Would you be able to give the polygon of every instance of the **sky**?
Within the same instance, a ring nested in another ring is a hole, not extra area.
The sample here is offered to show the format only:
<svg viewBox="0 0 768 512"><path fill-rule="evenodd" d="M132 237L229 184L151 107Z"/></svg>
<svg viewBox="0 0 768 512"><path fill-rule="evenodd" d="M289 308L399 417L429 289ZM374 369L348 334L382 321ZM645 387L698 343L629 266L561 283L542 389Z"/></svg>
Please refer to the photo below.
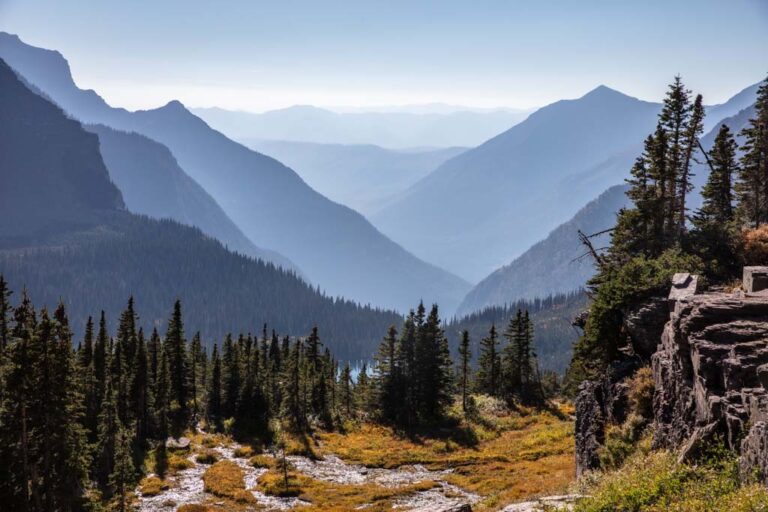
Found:
<svg viewBox="0 0 768 512"><path fill-rule="evenodd" d="M176 98L189 106L261 111L301 104L374 110L382 106L440 103L481 108L532 108L565 98L579 97L601 83L641 99L659 101L673 76L680 73L688 87L703 94L708 105L722 102L743 88L764 78L768 72L768 0L556 0L346 0L0 0L0 30L16 34L29 44L59 50L69 61L78 86L95 90L113 105L132 109L156 107Z"/></svg>

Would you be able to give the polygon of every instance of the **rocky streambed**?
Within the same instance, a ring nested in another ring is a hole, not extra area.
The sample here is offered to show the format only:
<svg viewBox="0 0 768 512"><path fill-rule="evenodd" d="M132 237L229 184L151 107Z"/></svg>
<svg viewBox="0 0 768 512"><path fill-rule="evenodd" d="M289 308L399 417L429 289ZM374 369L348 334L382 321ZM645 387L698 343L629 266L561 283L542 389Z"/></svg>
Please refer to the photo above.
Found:
<svg viewBox="0 0 768 512"><path fill-rule="evenodd" d="M461 506L475 504L481 497L447 482L445 478L452 470L432 471L420 465L412 465L389 469L381 468L369 468L361 465L349 464L334 455L327 455L318 461L300 455L287 457L292 466L298 471L313 479L340 484L355 485L373 484L388 488L395 488L428 481L436 482L436 486L430 489L405 495L396 500L394 507L403 510L458 510ZM193 465L189 468L178 471L167 479L168 488L153 496L142 495L140 488L136 490L137 500L135 508L138 512L173 511L185 504L215 502L220 499L204 490L203 474L211 465L197 462L195 453L191 453L186 459ZM232 444L213 448L220 460L230 461L242 469L244 474L245 489L253 494L257 504L264 510L288 510L308 503L297 498L278 498L266 495L257 489L258 479L268 470L252 466L246 458L235 457L234 453L241 445ZM274 456L266 452L265 456Z"/></svg>

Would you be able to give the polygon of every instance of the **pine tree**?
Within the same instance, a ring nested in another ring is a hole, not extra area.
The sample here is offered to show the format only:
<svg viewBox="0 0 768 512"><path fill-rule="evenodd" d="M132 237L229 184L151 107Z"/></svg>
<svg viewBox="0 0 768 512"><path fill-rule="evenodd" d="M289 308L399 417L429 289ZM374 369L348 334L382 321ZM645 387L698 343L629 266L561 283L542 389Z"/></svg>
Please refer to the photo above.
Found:
<svg viewBox="0 0 768 512"><path fill-rule="evenodd" d="M134 474L135 470L131 454L131 435L128 429L124 428L120 428L116 437L114 466L109 478L109 485L115 498L116 504L116 510L120 512L126 512L128 509L127 497L130 486L134 478Z"/></svg>
<svg viewBox="0 0 768 512"><path fill-rule="evenodd" d="M208 380L207 401L206 413L208 426L215 431L220 431L222 426L222 408L221 385L221 361L219 357L218 348L214 343L211 359L211 374Z"/></svg>
<svg viewBox="0 0 768 512"><path fill-rule="evenodd" d="M10 315L12 311L12 307L10 301L11 292L2 274L0 274L0 361L2 361L2 355L9 343L10 329Z"/></svg>
<svg viewBox="0 0 768 512"><path fill-rule="evenodd" d="M468 395L470 372L470 361L471 357L469 331L465 330L464 329L459 347L459 380L462 402L462 410L466 415L468 402Z"/></svg>
<svg viewBox="0 0 768 512"><path fill-rule="evenodd" d="M248 361L242 390L235 421L235 432L240 436L249 438L254 437L265 439L267 434L269 419L267 405L258 376L259 354L258 350L252 350Z"/></svg>
<svg viewBox="0 0 768 512"><path fill-rule="evenodd" d="M10 336L11 341L7 348L6 361L3 369L4 391L0 408L0 458L3 462L0 466L0 503L9 510L42 510L42 503L39 490L39 474L34 462L32 411L36 392L35 377L32 371L33 363L31 346L35 341L37 322L35 311L24 289L20 305L13 312L14 326Z"/></svg>
<svg viewBox="0 0 768 512"><path fill-rule="evenodd" d="M706 262L708 276L717 280L726 279L735 274L737 260L734 241L738 234L733 203L733 178L738 172L738 165L736 159L737 145L727 125L722 125L712 148L709 153L709 162L713 165L707 181L701 192L703 204L693 217L694 230L691 235L694 251Z"/></svg>
<svg viewBox="0 0 768 512"><path fill-rule="evenodd" d="M376 390L377 409L383 419L390 422L396 421L400 406L400 377L396 358L397 350L397 331L395 326L390 326L386 335L380 345L376 360L374 385Z"/></svg>
<svg viewBox="0 0 768 512"><path fill-rule="evenodd" d="M476 379L478 391L493 396L498 396L500 393L500 376L501 362L498 347L499 343L495 325L491 325L488 336L481 340L480 349L480 353L478 361L478 370Z"/></svg>
<svg viewBox="0 0 768 512"><path fill-rule="evenodd" d="M744 138L742 149L741 165L738 188L739 212L744 222L750 224L756 228L762 224L768 222L768 77L758 89L755 107L755 116L749 120L749 125L742 130L741 134Z"/></svg>
<svg viewBox="0 0 768 512"><path fill-rule="evenodd" d="M137 337L137 341L133 364L131 365L133 369L133 374L131 379L130 398L131 417L135 423L135 435L137 442L141 443L148 438L150 433L151 421L151 416L149 408L149 375L148 360L143 332L140 328Z"/></svg>
<svg viewBox="0 0 768 512"><path fill-rule="evenodd" d="M371 386L368 374L367 364L364 363L358 375L356 385L353 387L355 392L354 397L357 410L366 414L370 414L371 394Z"/></svg>
<svg viewBox="0 0 768 512"><path fill-rule="evenodd" d="M237 345L233 341L231 335L227 334L223 347L222 367L223 375L223 391L222 412L225 418L230 418L234 416L238 408L238 402L242 383L241 379L239 353Z"/></svg>
<svg viewBox="0 0 768 512"><path fill-rule="evenodd" d="M349 363L346 362L342 370L339 380L339 401L344 415L348 418L352 418L353 408L353 399L352 382L351 369Z"/></svg>
<svg viewBox="0 0 768 512"><path fill-rule="evenodd" d="M420 326L417 332L415 361L419 370L416 374L417 406L417 414L423 423L432 423L442 419L446 408L451 402L452 366L447 340L441 327L437 305L433 305L427 318Z"/></svg>
<svg viewBox="0 0 768 512"><path fill-rule="evenodd" d="M155 451L155 471L161 478L164 477L167 466L167 458L166 441L170 432L169 420L171 403L171 383L169 359L165 344L164 343L160 355L160 360L156 388L156 393L154 403L154 409L155 423L157 427L157 437L159 441Z"/></svg>
<svg viewBox="0 0 768 512"><path fill-rule="evenodd" d="M301 340L296 340L289 354L289 356L284 362L284 370L282 380L283 384L282 397L281 416L285 419L292 430L302 430L305 426L305 419L302 406L301 397L301 370L302 362L301 354L302 350L301 345Z"/></svg>
<svg viewBox="0 0 768 512"><path fill-rule="evenodd" d="M198 396L199 384L201 371L202 347L200 332L198 331L193 338L188 362L189 374L190 394L192 398L192 414L195 422L199 415Z"/></svg>
<svg viewBox="0 0 768 512"><path fill-rule="evenodd" d="M189 423L190 416L187 402L189 397L188 388L188 375L186 351L186 343L184 332L180 300L175 300L173 312L169 321L164 343L164 349L167 353L171 388L170 389L170 418L172 431L176 434L181 433Z"/></svg>
<svg viewBox="0 0 768 512"><path fill-rule="evenodd" d="M108 375L105 387L105 393L101 403L101 408L99 416L97 457L96 480L103 489L106 489L109 484L109 477L113 472L115 465L115 457L117 438L119 431L122 426L118 414L117 397L116 386L111 375Z"/></svg>

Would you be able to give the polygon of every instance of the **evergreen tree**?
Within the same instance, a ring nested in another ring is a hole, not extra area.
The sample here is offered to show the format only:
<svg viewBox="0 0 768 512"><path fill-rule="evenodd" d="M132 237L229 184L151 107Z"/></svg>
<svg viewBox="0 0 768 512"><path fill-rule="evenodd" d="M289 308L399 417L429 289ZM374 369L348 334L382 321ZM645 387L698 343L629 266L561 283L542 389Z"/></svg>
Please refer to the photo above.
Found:
<svg viewBox="0 0 768 512"><path fill-rule="evenodd" d="M135 470L131 455L131 435L128 429L124 428L120 428L116 437L114 466L109 478L109 485L115 498L116 505L115 509L120 512L126 512L128 508L127 496L129 491L130 485L134 479L134 472Z"/></svg>
<svg viewBox="0 0 768 512"><path fill-rule="evenodd" d="M170 401L171 405L170 414L171 426L174 433L179 434L188 425L190 416L187 402L189 397L188 388L188 378L186 348L180 300L175 300L173 312L169 321L164 343L164 349L167 353L171 388Z"/></svg>
<svg viewBox="0 0 768 512"><path fill-rule="evenodd" d="M165 344L164 343L160 355L160 359L154 404L155 423L157 427L157 434L156 436L159 441L155 451L155 471L161 478L164 477L167 466L167 458L166 441L170 432L169 420L171 404L171 383L169 359Z"/></svg>
<svg viewBox="0 0 768 512"><path fill-rule="evenodd" d="M220 431L222 426L222 416L221 377L221 361L219 357L218 348L214 343L211 359L211 374L208 380L207 401L206 413L208 426L215 431Z"/></svg>
<svg viewBox="0 0 768 512"><path fill-rule="evenodd" d="M131 365L133 369L133 374L131 379L130 398L131 417L135 423L135 435L137 442L141 443L148 438L150 433L151 417L149 406L149 376L148 359L143 332L140 328L137 337L137 341L133 364Z"/></svg>
<svg viewBox="0 0 768 512"><path fill-rule="evenodd" d="M400 377L396 358L397 350L397 331L394 325L389 327L386 337L381 342L376 358L375 375L375 382L377 405L377 409L383 420L391 422L397 420L397 416L400 409Z"/></svg>
<svg viewBox="0 0 768 512"><path fill-rule="evenodd" d="M283 385L282 395L283 399L281 409L281 416L285 419L292 430L300 430L304 428L305 422L301 400L301 385L300 378L302 362L301 359L301 340L297 339L290 352L288 357L284 362L284 370L282 379Z"/></svg>
<svg viewBox="0 0 768 512"><path fill-rule="evenodd" d="M234 416L238 408L238 402L240 394L241 382L240 364L237 344L233 342L231 335L227 334L223 347L223 378L223 389L222 412L225 418L230 418Z"/></svg>
<svg viewBox="0 0 768 512"><path fill-rule="evenodd" d="M768 221L768 77L758 89L755 107L755 116L749 120L749 125L742 130L741 134L744 138L738 187L739 211L744 222L750 224L756 228Z"/></svg>
<svg viewBox="0 0 768 512"><path fill-rule="evenodd" d="M712 148L709 153L709 161L712 167L708 180L701 192L703 204L693 217L692 245L695 252L706 262L708 276L717 280L726 279L735 274L737 261L735 246L735 240L738 234L738 227L735 221L732 180L738 171L737 156L737 145L727 125L722 125Z"/></svg>
<svg viewBox="0 0 768 512"><path fill-rule="evenodd" d="M351 418L353 411L353 401L352 378L350 364L346 362L341 372L339 380L339 400L343 413L347 418Z"/></svg>
<svg viewBox="0 0 768 512"><path fill-rule="evenodd" d="M97 462L95 479L104 490L109 484L109 477L113 472L115 465L115 457L117 438L119 431L122 426L118 415L117 396L116 387L111 375L108 375L105 387L105 393L101 403L101 409L99 417L97 457Z"/></svg>
<svg viewBox="0 0 768 512"><path fill-rule="evenodd" d="M481 340L476 381L478 391L493 396L498 396L500 393L500 378L501 362L498 347L498 337L495 325L492 325L487 336Z"/></svg>
<svg viewBox="0 0 768 512"><path fill-rule="evenodd" d="M471 356L469 332L464 329L459 347L459 367L458 371L459 375L459 381L462 403L462 410L466 415L468 402L468 394L470 374L471 370L470 365Z"/></svg>
<svg viewBox="0 0 768 512"><path fill-rule="evenodd" d="M0 356L4 352L9 342L10 330L10 316L12 311L12 307L10 301L10 297L12 293L2 274L0 274ZM2 360L1 356L0 361Z"/></svg>

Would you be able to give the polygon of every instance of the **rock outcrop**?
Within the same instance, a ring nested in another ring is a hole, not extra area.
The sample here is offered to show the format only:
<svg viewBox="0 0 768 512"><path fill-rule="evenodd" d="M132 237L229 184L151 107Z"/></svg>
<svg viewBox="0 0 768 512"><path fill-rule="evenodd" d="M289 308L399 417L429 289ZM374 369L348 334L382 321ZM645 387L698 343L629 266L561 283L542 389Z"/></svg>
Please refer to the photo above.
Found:
<svg viewBox="0 0 768 512"><path fill-rule="evenodd" d="M681 450L681 460L697 455L702 447L720 437L728 448L740 453L742 472L768 480L768 343L768 296L761 294L747 294L739 291L734 293L711 293L680 298L675 303L669 321L666 325L658 349L652 358L655 387L654 406L654 446Z"/></svg>
<svg viewBox="0 0 768 512"><path fill-rule="evenodd" d="M627 310L624 315L623 329L627 337L627 345L622 350L624 360L613 363L602 379L582 382L575 403L576 409L575 442L577 477L587 471L599 467L599 450L603 443L605 429L610 424L621 424L626 419L628 412L628 381L640 367L648 362L655 351L665 325L669 318L669 303L667 298L654 297ZM585 314L581 326L586 323Z"/></svg>

